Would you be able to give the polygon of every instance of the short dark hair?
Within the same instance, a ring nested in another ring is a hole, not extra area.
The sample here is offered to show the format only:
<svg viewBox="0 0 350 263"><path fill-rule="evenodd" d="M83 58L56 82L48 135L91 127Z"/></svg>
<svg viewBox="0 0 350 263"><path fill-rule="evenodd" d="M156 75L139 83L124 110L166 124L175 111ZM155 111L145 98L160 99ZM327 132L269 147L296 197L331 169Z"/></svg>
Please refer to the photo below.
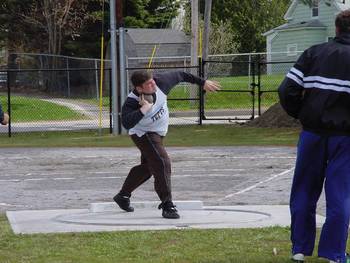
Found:
<svg viewBox="0 0 350 263"><path fill-rule="evenodd" d="M350 31L350 9L346 9L348 10L343 11L336 16L335 25L338 29L340 34L341 33L349 33Z"/></svg>
<svg viewBox="0 0 350 263"><path fill-rule="evenodd" d="M153 77L151 72L146 70L139 70L134 72L133 72L131 76L131 81L134 87L140 86L145 82L149 80Z"/></svg>

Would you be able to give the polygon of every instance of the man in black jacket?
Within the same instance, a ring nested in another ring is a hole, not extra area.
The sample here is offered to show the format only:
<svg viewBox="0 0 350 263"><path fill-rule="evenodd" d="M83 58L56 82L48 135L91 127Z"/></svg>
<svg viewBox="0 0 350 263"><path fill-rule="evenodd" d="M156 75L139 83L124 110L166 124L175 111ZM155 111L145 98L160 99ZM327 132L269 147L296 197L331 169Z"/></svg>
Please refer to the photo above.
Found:
<svg viewBox="0 0 350 263"><path fill-rule="evenodd" d="M161 202L158 209L162 209L162 216L165 218L180 218L172 201L170 176L171 174L171 166L169 157L163 145L163 139L167 132L169 120L169 114L167 104L167 96L171 89L181 82L187 82L200 85L206 91L215 91L219 89L219 84L213 81L208 80L204 80L189 73L177 71L155 74L154 76L148 71L135 71L131 77L131 82L135 88L128 96L122 108L122 123L125 128L129 130L129 134L141 153L141 163L131 169L119 193L113 198L120 208L128 212L132 212L135 210L130 205L130 199L131 193L153 175L155 180L154 182L155 190L158 195Z"/></svg>
<svg viewBox="0 0 350 263"><path fill-rule="evenodd" d="M332 262L347 262L346 249L350 212L350 9L339 13L335 20L336 30L336 38L329 42L313 46L304 52L289 72L279 88L280 101L282 106L290 116L299 119L303 127L299 140L296 164L290 198L292 255L295 261L304 261L304 256L312 255L316 232L316 206L324 184L326 199L326 220L321 233L318 249L318 256L328 259Z"/></svg>

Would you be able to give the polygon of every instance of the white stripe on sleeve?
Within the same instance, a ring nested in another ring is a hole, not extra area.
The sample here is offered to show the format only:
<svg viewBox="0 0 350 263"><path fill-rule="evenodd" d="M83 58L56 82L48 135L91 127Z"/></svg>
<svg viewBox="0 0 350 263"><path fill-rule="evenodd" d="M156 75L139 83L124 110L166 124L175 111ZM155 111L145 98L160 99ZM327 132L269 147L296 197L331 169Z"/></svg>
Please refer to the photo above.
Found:
<svg viewBox="0 0 350 263"><path fill-rule="evenodd" d="M301 86L304 87L304 84L302 80L301 80L297 77L291 73L288 73L286 76L294 81Z"/></svg>
<svg viewBox="0 0 350 263"><path fill-rule="evenodd" d="M304 73L294 67L293 67L289 70L294 73L300 77L302 80L304 77Z"/></svg>

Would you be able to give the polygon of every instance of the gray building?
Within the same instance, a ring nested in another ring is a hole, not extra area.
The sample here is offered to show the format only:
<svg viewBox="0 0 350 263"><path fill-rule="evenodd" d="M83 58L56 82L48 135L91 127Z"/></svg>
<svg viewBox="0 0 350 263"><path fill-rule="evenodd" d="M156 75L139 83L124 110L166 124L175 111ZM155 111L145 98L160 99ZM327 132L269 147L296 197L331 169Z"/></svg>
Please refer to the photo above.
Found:
<svg viewBox="0 0 350 263"><path fill-rule="evenodd" d="M150 60L155 48L155 52L153 62L153 66L165 66L184 65L184 59L178 57L190 56L191 44L190 36L188 36L182 31L170 29L152 29L126 28L125 43L128 67L141 67L148 66ZM164 57L161 59L158 57Z"/></svg>

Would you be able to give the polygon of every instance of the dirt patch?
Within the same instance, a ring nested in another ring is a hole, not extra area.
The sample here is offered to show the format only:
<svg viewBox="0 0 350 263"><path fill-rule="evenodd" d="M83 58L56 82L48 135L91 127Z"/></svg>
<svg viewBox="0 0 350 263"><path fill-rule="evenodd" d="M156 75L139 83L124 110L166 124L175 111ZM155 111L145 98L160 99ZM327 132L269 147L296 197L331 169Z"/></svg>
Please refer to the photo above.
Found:
<svg viewBox="0 0 350 263"><path fill-rule="evenodd" d="M300 122L286 114L286 113L281 106L280 103L277 103L272 106L265 112L259 117L245 124L246 126L253 127L277 127L275 128L284 127L301 127Z"/></svg>

